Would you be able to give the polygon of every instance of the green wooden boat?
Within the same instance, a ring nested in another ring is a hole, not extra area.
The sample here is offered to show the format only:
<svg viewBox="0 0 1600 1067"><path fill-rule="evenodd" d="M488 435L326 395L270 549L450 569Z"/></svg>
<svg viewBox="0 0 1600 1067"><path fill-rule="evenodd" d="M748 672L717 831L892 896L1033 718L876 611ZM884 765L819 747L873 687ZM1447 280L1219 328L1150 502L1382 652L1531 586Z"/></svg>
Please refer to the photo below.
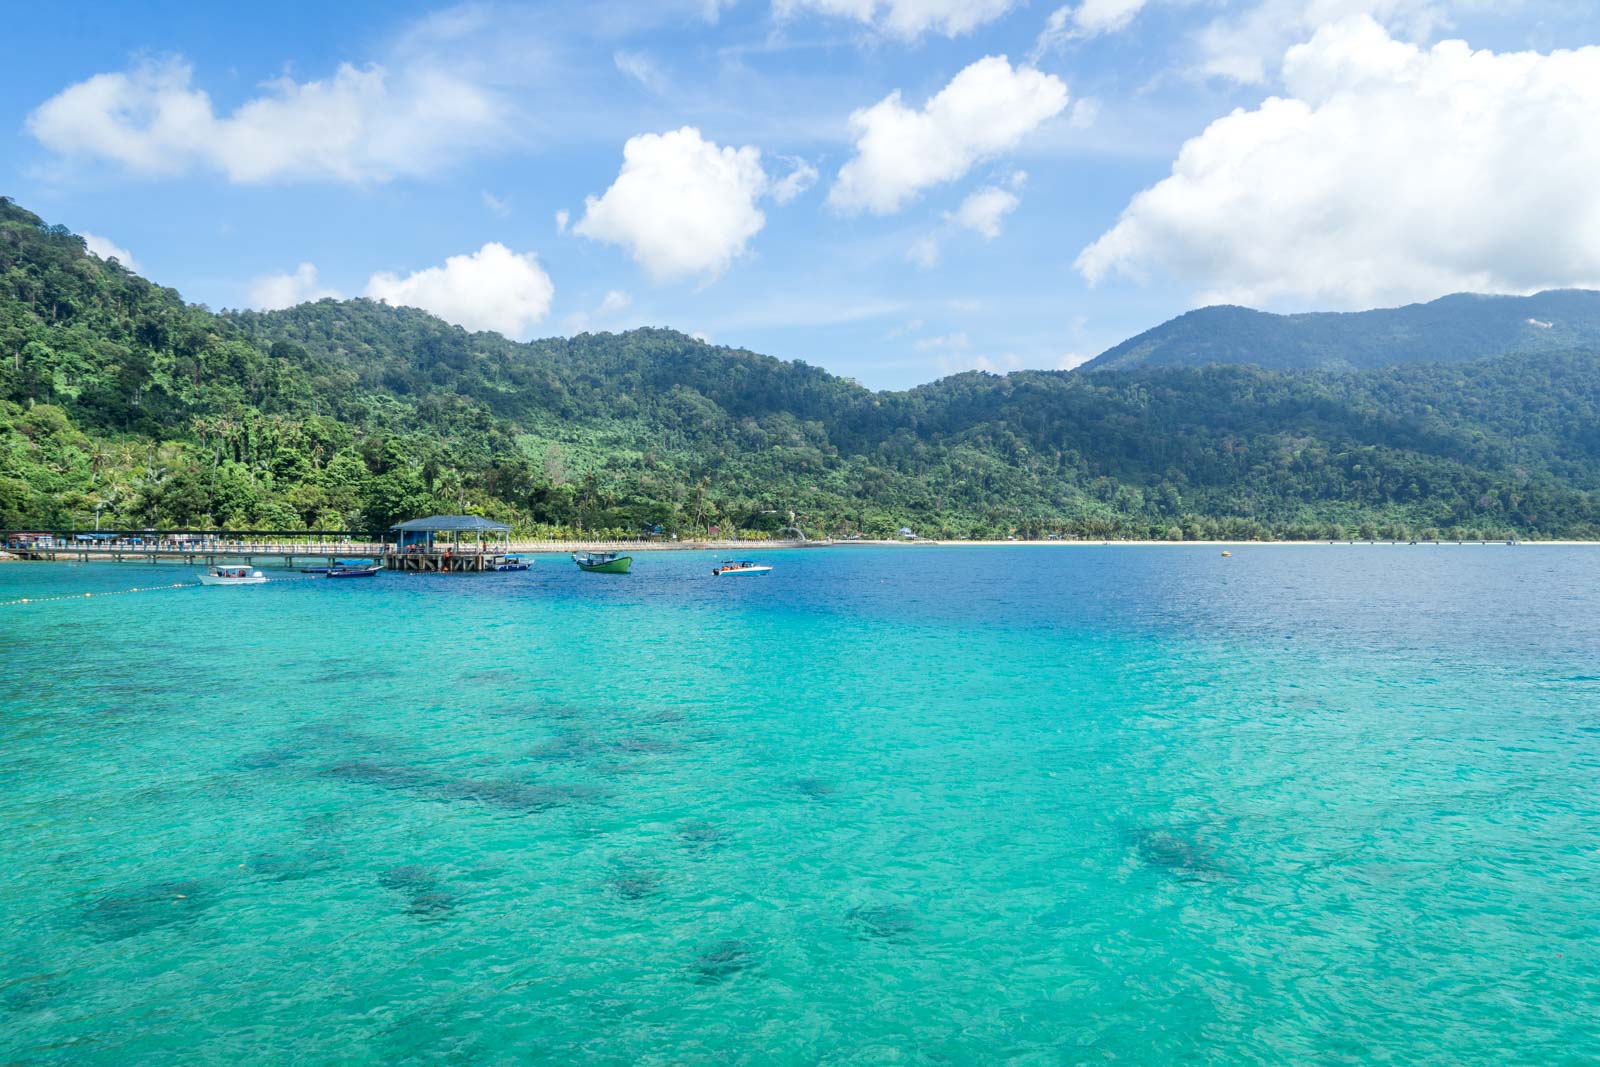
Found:
<svg viewBox="0 0 1600 1067"><path fill-rule="evenodd" d="M615 553L575 553L572 558L581 570L597 573L620 574L628 573L632 562L632 556L620 556Z"/></svg>

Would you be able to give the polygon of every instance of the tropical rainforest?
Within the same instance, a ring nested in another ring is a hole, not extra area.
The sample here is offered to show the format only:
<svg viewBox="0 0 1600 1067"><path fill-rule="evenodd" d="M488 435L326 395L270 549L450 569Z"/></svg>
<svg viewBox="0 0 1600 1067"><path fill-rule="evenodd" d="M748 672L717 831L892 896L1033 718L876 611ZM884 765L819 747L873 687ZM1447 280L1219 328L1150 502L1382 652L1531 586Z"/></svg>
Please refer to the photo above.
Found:
<svg viewBox="0 0 1600 1067"><path fill-rule="evenodd" d="M1600 349L1542 349L1464 359L1460 329L1448 330L1438 361L1412 336L1405 361L1372 369L1268 369L1250 361L1066 372L962 373L909 391L875 392L821 370L654 329L520 343L452 326L422 311L360 300L325 300L276 312L213 312L88 251L79 237L0 197L0 529L377 530L405 518L440 512L488 514L534 536L721 533L891 536L902 527L937 537L1216 538L1600 538Z"/></svg>

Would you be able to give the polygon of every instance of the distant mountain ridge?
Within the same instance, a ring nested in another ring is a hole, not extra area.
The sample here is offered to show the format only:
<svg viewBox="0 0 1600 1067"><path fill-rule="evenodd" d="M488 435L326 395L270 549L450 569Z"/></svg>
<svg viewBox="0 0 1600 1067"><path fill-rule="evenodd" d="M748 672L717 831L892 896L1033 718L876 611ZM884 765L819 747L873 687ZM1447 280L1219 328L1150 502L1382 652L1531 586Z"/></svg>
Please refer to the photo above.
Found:
<svg viewBox="0 0 1600 1067"><path fill-rule="evenodd" d="M1185 314L1112 347L1079 369L1090 371L1202 366L1215 363L1250 364L1273 370L1363 370L1414 362L1460 362L1513 353L1544 353L1600 346L1600 292L1587 289L1548 290L1531 296L1450 295L1427 303L1358 312L1319 312L1281 315L1228 305L1205 307Z"/></svg>

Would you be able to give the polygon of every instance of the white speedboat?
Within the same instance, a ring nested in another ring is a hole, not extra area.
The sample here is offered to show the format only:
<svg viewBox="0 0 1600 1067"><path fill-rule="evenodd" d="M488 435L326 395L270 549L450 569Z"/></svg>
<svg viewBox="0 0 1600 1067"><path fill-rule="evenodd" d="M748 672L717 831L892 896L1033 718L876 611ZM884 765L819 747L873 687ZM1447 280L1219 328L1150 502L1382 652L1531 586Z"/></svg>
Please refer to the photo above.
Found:
<svg viewBox="0 0 1600 1067"><path fill-rule="evenodd" d="M253 585L266 583L269 579L258 570L253 570L246 566L221 565L212 567L207 573L198 576L201 584L208 586L231 585Z"/></svg>
<svg viewBox="0 0 1600 1067"><path fill-rule="evenodd" d="M752 561L724 561L721 566L713 569L713 576L726 576L763 575L768 573L772 570L771 566L757 563Z"/></svg>

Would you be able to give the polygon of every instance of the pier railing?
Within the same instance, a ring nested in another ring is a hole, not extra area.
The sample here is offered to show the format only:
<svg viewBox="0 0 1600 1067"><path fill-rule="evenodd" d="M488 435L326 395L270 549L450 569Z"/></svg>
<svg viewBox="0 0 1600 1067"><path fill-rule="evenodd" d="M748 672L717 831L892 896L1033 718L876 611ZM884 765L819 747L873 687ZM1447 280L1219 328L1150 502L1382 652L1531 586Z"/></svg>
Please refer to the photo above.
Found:
<svg viewBox="0 0 1600 1067"><path fill-rule="evenodd" d="M210 541L156 541L137 542L96 541L92 542L8 542L3 549L24 559L53 560L62 558L83 560L96 559L126 560L131 559L196 559L263 556L286 558L368 558L382 555L386 546L377 543L220 540Z"/></svg>

